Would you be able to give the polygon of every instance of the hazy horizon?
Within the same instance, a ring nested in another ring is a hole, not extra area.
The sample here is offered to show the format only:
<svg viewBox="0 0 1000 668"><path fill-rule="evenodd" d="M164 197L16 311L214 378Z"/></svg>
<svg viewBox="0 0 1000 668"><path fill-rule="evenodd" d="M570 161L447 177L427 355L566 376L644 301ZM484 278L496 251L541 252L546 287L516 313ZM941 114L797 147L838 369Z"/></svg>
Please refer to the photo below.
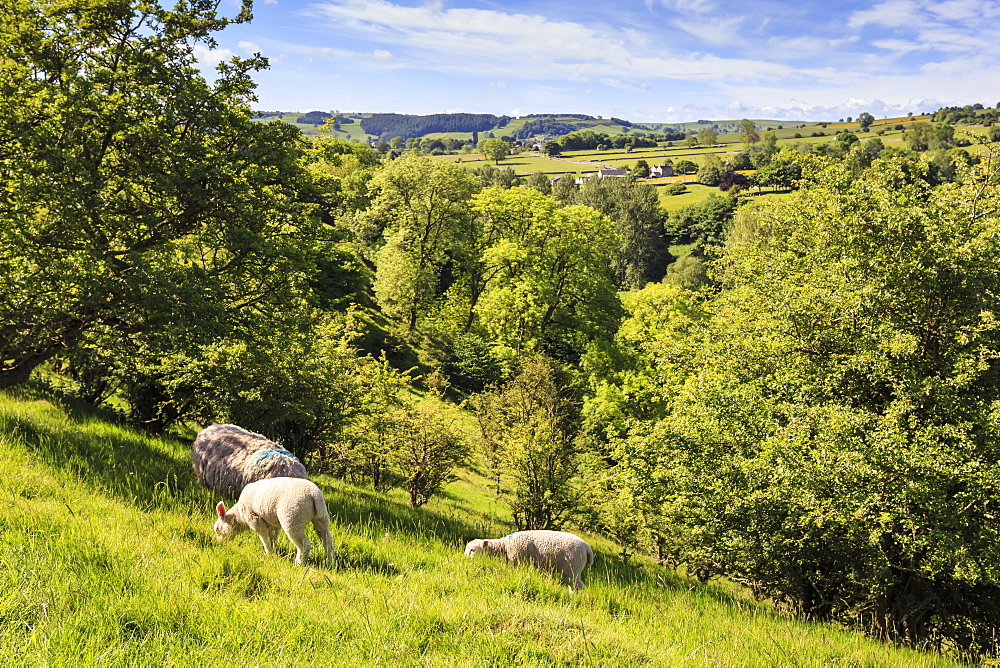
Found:
<svg viewBox="0 0 1000 668"><path fill-rule="evenodd" d="M271 69L258 74L258 108L293 111L397 112L411 114L462 112L518 116L536 113L581 113L640 122L669 123L749 117L781 121L830 120L870 112L878 118L931 111L943 106L979 103L993 107L999 100L981 99L984 90L999 98L1000 32L1000 0L891 0L876 3L803 1L792 5L765 0L747 0L736 9L717 0L643 0L614 3L510 0L504 3L476 0L409 2L405 0L265 0L256 4L252 24L232 26L220 35L215 51L197 45L195 54L205 66L233 56L260 52L271 60ZM236 0L224 0L220 11L229 16L236 14Z"/></svg>

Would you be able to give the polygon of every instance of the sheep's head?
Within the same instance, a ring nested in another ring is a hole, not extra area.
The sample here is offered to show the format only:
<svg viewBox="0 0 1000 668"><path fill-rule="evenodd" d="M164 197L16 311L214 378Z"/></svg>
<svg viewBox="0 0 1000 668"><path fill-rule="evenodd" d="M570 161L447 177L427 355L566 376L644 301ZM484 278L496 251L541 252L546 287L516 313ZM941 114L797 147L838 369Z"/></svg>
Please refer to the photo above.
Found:
<svg viewBox="0 0 1000 668"><path fill-rule="evenodd" d="M466 557L472 558L479 551L488 546L490 540L484 539L477 539L469 542L467 545L464 553Z"/></svg>
<svg viewBox="0 0 1000 668"><path fill-rule="evenodd" d="M221 500L216 507L219 518L215 523L214 530L218 539L222 539L234 533L238 533L242 527L236 520L232 513L227 514L224 504Z"/></svg>

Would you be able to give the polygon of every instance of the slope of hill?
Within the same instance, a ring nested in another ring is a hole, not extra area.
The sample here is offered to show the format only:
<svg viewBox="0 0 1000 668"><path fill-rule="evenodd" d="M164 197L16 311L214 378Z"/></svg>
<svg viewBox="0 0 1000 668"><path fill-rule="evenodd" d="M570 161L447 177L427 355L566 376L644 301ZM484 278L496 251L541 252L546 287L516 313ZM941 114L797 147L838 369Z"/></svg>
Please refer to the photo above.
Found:
<svg viewBox="0 0 1000 668"><path fill-rule="evenodd" d="M412 511L396 493L381 494L318 475L332 512L338 559L332 572L315 568L323 554L318 547L306 569L291 565L292 547L282 536L277 555L265 556L256 536L248 532L229 542L217 542L212 532L215 497L192 480L189 442L147 436L55 399L0 393L0 560L0 657L40 665L260 664L265 665L414 663L474 665L569 664L598 665L949 665L943 658L887 646L837 628L788 619L725 583L702 585L647 562L624 564L609 543L591 537L599 557L585 577L590 587L575 596L548 576L488 559L465 560L461 547L471 537L508 533L501 503L489 494L487 479L470 470L425 508Z"/></svg>
<svg viewBox="0 0 1000 668"><path fill-rule="evenodd" d="M589 130L611 134L646 133L650 131L649 127L614 118L605 119L579 114L538 114L517 118L484 114L448 114L416 115L381 113L351 114L328 112L351 123L342 123L332 134L341 138L370 140L379 139L387 141L396 136L405 138L422 137L468 139L474 131L481 137L491 133L497 137L505 136L523 138L545 135L556 136L579 130ZM298 122L301 118L321 119L321 112L313 112L312 116L297 112L263 112L255 119L263 122L283 121L294 124L306 134L315 134L319 122Z"/></svg>

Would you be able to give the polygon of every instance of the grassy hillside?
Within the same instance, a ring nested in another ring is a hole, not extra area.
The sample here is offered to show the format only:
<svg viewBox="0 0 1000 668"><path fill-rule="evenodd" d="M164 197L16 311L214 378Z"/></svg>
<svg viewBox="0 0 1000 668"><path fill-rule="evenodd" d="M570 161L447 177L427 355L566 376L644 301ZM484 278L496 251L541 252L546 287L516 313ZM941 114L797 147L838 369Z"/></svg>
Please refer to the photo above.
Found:
<svg viewBox="0 0 1000 668"><path fill-rule="evenodd" d="M191 474L189 442L149 437L51 399L0 394L0 656L22 665L371 665L376 663L450 665L867 665L948 665L946 659L884 645L840 629L788 619L726 584L701 585L649 563L624 565L607 542L590 537L598 552L596 566L584 576L590 587L575 596L549 576L488 559L465 560L461 548L470 537L507 534L503 510L480 475L470 471L425 508L414 512L397 493L379 494L322 476L318 478L334 517L333 533L339 556L332 572L316 568L323 551L316 547L308 568L293 567L291 545L282 536L279 555L265 556L254 533L243 534L231 542L217 543L212 532L214 495L196 485Z"/></svg>

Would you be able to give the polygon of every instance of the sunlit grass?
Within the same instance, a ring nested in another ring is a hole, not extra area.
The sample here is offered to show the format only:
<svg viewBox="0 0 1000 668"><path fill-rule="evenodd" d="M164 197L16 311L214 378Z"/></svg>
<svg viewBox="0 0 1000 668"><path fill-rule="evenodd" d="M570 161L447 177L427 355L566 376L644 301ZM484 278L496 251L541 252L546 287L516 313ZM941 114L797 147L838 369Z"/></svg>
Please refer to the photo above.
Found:
<svg viewBox="0 0 1000 668"><path fill-rule="evenodd" d="M489 559L465 560L461 549L468 538L509 532L507 515L482 472L467 471L424 508L412 510L399 492L382 494L319 475L334 521L332 531L338 554L334 570L317 569L323 550L315 550L306 569L292 566L293 547L282 536L276 555L266 556L252 532L218 543L212 532L214 495L193 483L188 442L152 437L44 399L0 395L0 656L19 665L502 665L739 665L947 665L945 659L888 646L840 629L788 619L727 583L702 585L646 561L624 564L608 541L589 536L599 554L585 590L575 596L552 577Z"/></svg>

